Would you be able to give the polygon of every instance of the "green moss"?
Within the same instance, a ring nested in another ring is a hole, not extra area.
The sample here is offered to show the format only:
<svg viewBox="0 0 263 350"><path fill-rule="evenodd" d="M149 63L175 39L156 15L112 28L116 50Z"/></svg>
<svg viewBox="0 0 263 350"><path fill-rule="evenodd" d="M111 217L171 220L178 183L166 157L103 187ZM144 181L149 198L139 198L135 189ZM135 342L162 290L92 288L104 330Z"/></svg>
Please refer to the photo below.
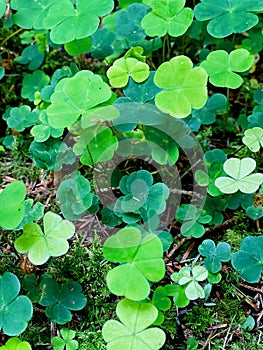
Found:
<svg viewBox="0 0 263 350"><path fill-rule="evenodd" d="M195 334L193 335L198 337L203 335L201 334L209 327L213 325L216 320L215 314L215 310L210 308L202 307L204 306L201 305L197 306L193 306L192 310L185 315L182 320L182 322L186 328L188 328Z"/></svg>

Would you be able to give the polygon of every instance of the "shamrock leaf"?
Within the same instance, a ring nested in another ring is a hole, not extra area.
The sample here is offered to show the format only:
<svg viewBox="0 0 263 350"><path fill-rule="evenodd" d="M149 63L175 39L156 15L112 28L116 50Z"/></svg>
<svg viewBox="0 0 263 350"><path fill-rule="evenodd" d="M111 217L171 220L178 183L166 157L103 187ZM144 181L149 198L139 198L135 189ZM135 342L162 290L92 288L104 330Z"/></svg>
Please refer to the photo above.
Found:
<svg viewBox="0 0 263 350"><path fill-rule="evenodd" d="M43 71L37 70L30 74L26 74L23 79L22 84L21 96L26 99L27 99L32 102L34 101L36 92L40 92L49 82L50 80L49 76L44 73Z"/></svg>
<svg viewBox="0 0 263 350"><path fill-rule="evenodd" d="M230 1L226 0L223 0L219 2L216 2L212 0L201 0L201 3L197 4L194 10L195 16L198 21L205 21L210 20L207 26L207 30L210 35L216 38L223 38L230 35L234 33L240 33L245 32L256 25L258 22L258 16L250 12L263 11L263 5L261 0L247 0L243 1L235 0Z"/></svg>
<svg viewBox="0 0 263 350"><path fill-rule="evenodd" d="M16 131L20 132L33 125L36 123L39 117L37 112L35 111L31 111L30 107L26 105L21 106L13 108L9 111L9 115L6 120L9 127L14 129Z"/></svg>
<svg viewBox="0 0 263 350"><path fill-rule="evenodd" d="M114 320L108 320L104 325L102 331L103 338L107 343L107 350L121 350L125 349L134 350L158 350L165 344L165 335L164 331L156 327L148 328L156 319L158 314L158 311L155 306L149 303L139 303L127 299L123 299L118 303L116 311L121 322Z"/></svg>
<svg viewBox="0 0 263 350"><path fill-rule="evenodd" d="M75 336L76 332L72 330L66 328L62 328L60 331L61 337L56 336L51 339L51 342L53 346L54 350L63 350L66 346L66 350L76 350L78 347L78 342L72 338L76 337Z"/></svg>
<svg viewBox="0 0 263 350"><path fill-rule="evenodd" d="M96 31L100 22L99 17L107 14L112 11L114 4L113 0L97 0L87 3L86 0L77 0L75 7L71 0L60 0L59 2L55 2L52 6L50 6L46 17L43 22L45 28L51 28L50 39L57 44L61 44L70 42L76 39L80 39L88 37Z"/></svg>
<svg viewBox="0 0 263 350"><path fill-rule="evenodd" d="M44 142L48 140L50 136L54 138L58 138L59 137L63 134L64 128L58 129L53 128L49 125L47 115L45 110L42 111L40 111L39 116L38 124L33 126L30 132L36 142Z"/></svg>
<svg viewBox="0 0 263 350"><path fill-rule="evenodd" d="M201 245L199 245L198 250L201 255L205 256L204 263L207 269L213 273L216 273L220 271L222 267L221 261L226 262L230 260L231 256L231 248L229 244L225 242L221 242L216 246L213 240L207 239L203 241Z"/></svg>
<svg viewBox="0 0 263 350"><path fill-rule="evenodd" d="M16 230L22 230L25 225L26 224L30 222L37 221L44 216L44 206L42 203L38 202L32 207L33 203L33 199L28 199L24 201L24 215L22 220L18 226L13 229Z"/></svg>
<svg viewBox="0 0 263 350"><path fill-rule="evenodd" d="M0 194L0 227L3 227L5 229L13 229L20 224L23 218L25 209L24 205L24 201L26 194L26 188L23 182L15 181L8 185Z"/></svg>
<svg viewBox="0 0 263 350"><path fill-rule="evenodd" d="M258 173L250 174L256 167L256 162L253 158L247 158L240 159L236 158L231 158L225 161L224 166L224 172L231 177L220 177L216 179L215 184L222 192L228 194L237 192L239 190L242 192L247 194L255 192L263 182L263 174Z"/></svg>
<svg viewBox="0 0 263 350"><path fill-rule="evenodd" d="M32 349L29 343L25 341L21 341L20 339L16 337L12 337L4 345L0 347L0 350L30 350Z"/></svg>
<svg viewBox="0 0 263 350"><path fill-rule="evenodd" d="M49 275L42 275L41 280L39 286L42 292L39 302L41 306L47 306L45 312L47 316L53 322L60 324L64 324L71 321L72 317L70 310L76 311L80 310L85 306L87 302L86 298L82 292L82 288L80 284L76 282L69 280L64 284L60 288L56 281L52 279Z"/></svg>
<svg viewBox="0 0 263 350"><path fill-rule="evenodd" d="M60 207L63 214L66 219L71 220L75 220L79 219L82 215L92 204L93 195L90 192L90 184L88 180L77 171L72 173L69 179L63 180L60 184L58 190L58 196L60 203Z"/></svg>
<svg viewBox="0 0 263 350"><path fill-rule="evenodd" d="M23 0L12 0L11 7L13 10L17 10L13 17L15 23L19 26L23 28L30 29L32 28L37 29L49 29L44 26L43 22L47 15L48 10L50 6L58 0L27 0L26 2Z"/></svg>
<svg viewBox="0 0 263 350"><path fill-rule="evenodd" d="M202 108L198 110L194 109L192 111L192 115L194 118L198 118L200 120L201 124L207 125L215 122L216 120L216 115L220 115L225 113L227 110L227 99L225 95L218 93L216 93L210 97L207 101L206 105Z"/></svg>
<svg viewBox="0 0 263 350"><path fill-rule="evenodd" d="M171 307L171 301L168 297L170 294L171 296L171 286L169 285L164 286L166 287L160 286L158 286L153 293L152 302L159 310L166 311L170 309ZM174 287L173 290L174 292Z"/></svg>
<svg viewBox="0 0 263 350"><path fill-rule="evenodd" d="M126 9L119 12L116 17L116 35L124 41L128 40L129 44L129 47L133 46L138 43L145 38L146 34L142 27L141 22L148 11L148 7L143 4L134 3L127 7ZM132 21L130 20L132 17Z"/></svg>
<svg viewBox="0 0 263 350"><path fill-rule="evenodd" d="M63 164L73 164L75 160L75 155L71 148L67 147L66 144L52 138L50 138L44 142L39 142L33 141L30 146L29 151L30 149L31 156L34 161L36 166L44 169L51 170L56 170L56 171L60 170Z"/></svg>
<svg viewBox="0 0 263 350"><path fill-rule="evenodd" d="M88 70L79 71L74 77L61 79L56 86L55 90L51 97L51 104L47 109L48 121L51 127L59 129L69 126L76 122L80 115L84 116L94 107L110 99L112 95L110 88L102 79L99 75L94 74Z"/></svg>
<svg viewBox="0 0 263 350"><path fill-rule="evenodd" d="M90 51L93 58L102 59L113 54L114 51L113 44L115 40L115 35L114 33L109 31L108 29L103 27L99 29L91 36L92 46Z"/></svg>
<svg viewBox="0 0 263 350"><path fill-rule="evenodd" d="M145 31L147 35L152 37L157 36L163 36L167 33L173 37L177 37L183 35L187 30L190 26L193 20L193 10L190 8L184 8L186 0L153 0L151 3L152 11L146 15L143 19L141 24Z"/></svg>
<svg viewBox="0 0 263 350"><path fill-rule="evenodd" d="M222 224L224 220L224 215L221 213L226 209L227 203L227 201L226 200L221 198L222 197L218 197L212 198L214 197L207 196L204 208L205 209L207 214L210 215L211 215L212 219L209 223L211 225L220 225Z"/></svg>
<svg viewBox="0 0 263 350"><path fill-rule="evenodd" d="M182 222L181 231L182 235L186 237L188 236L192 236L196 238L202 237L205 232L205 229L203 225L201 225L210 222L212 218L210 215L207 215L205 210L201 210L199 213L197 209L194 205L190 204L181 204L177 210L176 215L176 219L181 222Z"/></svg>
<svg viewBox="0 0 263 350"><path fill-rule="evenodd" d="M252 65L254 61L254 57L245 49L240 48L230 52L230 54L223 50L217 50L212 52L207 56L205 61L200 64L200 67L204 68L209 76L209 82L215 86L222 87L226 87L234 89L239 88L242 84L243 78L239 75L234 72L244 72L248 70Z"/></svg>
<svg viewBox="0 0 263 350"><path fill-rule="evenodd" d="M20 289L20 283L16 275L10 272L6 272L2 275L0 275L0 293L1 297L0 302L0 329L7 335L11 336L15 336L20 334L27 328L28 322L32 318L33 309L32 304L28 297L24 296L18 296Z"/></svg>
<svg viewBox="0 0 263 350"><path fill-rule="evenodd" d="M82 130L77 142L73 148L74 152L78 155L81 155L80 160L82 164L89 165L91 166L99 162L103 162L113 158L114 152L118 147L118 141L116 136L114 136L111 129L105 126L98 125L94 125L86 129Z"/></svg>
<svg viewBox="0 0 263 350"><path fill-rule="evenodd" d="M188 267L182 269L182 271L181 276L178 282L180 286L186 285L185 292L186 297L190 300L194 300L200 298L204 298L205 294L203 289L199 284L198 282L203 281L207 278L208 274L207 270L201 266L194 266L191 271Z"/></svg>
<svg viewBox="0 0 263 350"><path fill-rule="evenodd" d="M22 55L17 57L16 57L14 61L19 63L22 64L28 64L28 69L31 70L35 70L39 68L43 62L45 57L45 56L44 52L39 51L39 46L38 44L34 44L29 46L22 51Z"/></svg>
<svg viewBox="0 0 263 350"><path fill-rule="evenodd" d="M148 78L150 73L148 64L140 61L135 58L131 57L126 58L122 57L122 58L115 60L113 65L109 68L107 72L107 76L109 79L110 83L113 87L118 88L123 87L127 85L130 77L136 82L140 83L144 81Z"/></svg>
<svg viewBox="0 0 263 350"><path fill-rule="evenodd" d="M246 208L246 213L250 219L257 220L263 217L263 206L251 206Z"/></svg>
<svg viewBox="0 0 263 350"><path fill-rule="evenodd" d="M150 286L148 280L152 282L156 282L163 278L165 270L164 263L162 258L163 252L161 241L153 234L149 234L142 239L141 235L141 231L133 227L129 227L120 230L114 235L107 239L103 247L104 258L112 262L120 262L121 264L110 271L107 276L107 283L111 292L117 295L122 295L132 300L143 300L150 294Z"/></svg>
<svg viewBox="0 0 263 350"><path fill-rule="evenodd" d="M179 118L184 118L190 114L192 108L198 109L203 107L207 100L207 90L206 86L207 80L207 75L204 69L197 67L193 68L193 62L187 57L182 55L173 58L168 62L162 63L158 68L154 77L154 83L159 87L165 89L156 95L155 100L156 105L161 111L169 114L172 116Z"/></svg>
<svg viewBox="0 0 263 350"><path fill-rule="evenodd" d="M258 127L254 127L254 128L246 130L245 129L244 136L242 139L243 143L253 152L258 152L260 149L260 147L263 147L263 128Z"/></svg>
<svg viewBox="0 0 263 350"><path fill-rule="evenodd" d="M240 250L233 254L231 262L235 270L237 270L245 281L252 283L256 283L260 280L261 274L263 267L263 258L262 254L263 250L263 236L256 237L248 236L243 239L241 243Z"/></svg>
<svg viewBox="0 0 263 350"><path fill-rule="evenodd" d="M22 254L28 252L28 257L31 262L36 265L42 265L48 260L50 256L60 256L67 253L69 246L67 240L73 236L75 230L74 226L71 222L64 220L58 215L48 211L44 216L43 220L44 224L44 234L38 224L34 223L29 223L24 226L23 234L15 240L15 247L18 252Z"/></svg>

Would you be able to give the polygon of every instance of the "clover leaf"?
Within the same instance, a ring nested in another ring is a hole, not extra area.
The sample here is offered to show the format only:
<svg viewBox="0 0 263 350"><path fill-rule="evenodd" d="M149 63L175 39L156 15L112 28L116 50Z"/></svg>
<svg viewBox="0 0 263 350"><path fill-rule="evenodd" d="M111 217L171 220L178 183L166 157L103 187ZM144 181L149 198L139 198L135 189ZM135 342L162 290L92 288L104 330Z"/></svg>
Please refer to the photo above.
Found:
<svg viewBox="0 0 263 350"><path fill-rule="evenodd" d="M150 294L150 286L148 281L156 282L163 278L165 270L164 263L162 258L163 252L162 244L155 234L149 234L142 239L141 231L133 227L127 227L119 231L114 235L107 239L103 247L104 258L112 262L118 262L122 264L112 269L107 276L107 285L111 292L117 295L122 295L132 300L143 300Z"/></svg>
<svg viewBox="0 0 263 350"><path fill-rule="evenodd" d="M115 40L115 35L114 33L109 31L108 29L103 27L99 29L91 36L92 46L90 51L93 58L102 59L113 54L114 51L113 44Z"/></svg>
<svg viewBox="0 0 263 350"><path fill-rule="evenodd" d="M173 37L177 37L183 35L187 30L190 26L193 20L193 10L190 8L184 8L186 0L153 0L151 3L152 11L146 15L143 19L141 24L145 31L147 35L152 37L157 36L163 36L167 33Z"/></svg>
<svg viewBox="0 0 263 350"><path fill-rule="evenodd" d="M127 299L123 299L118 303L116 311L117 315L121 322L114 320L108 320L104 325L102 331L102 335L107 344L107 350L121 350L125 349L134 350L158 350L165 344L165 334L163 330L155 327L147 328L157 319L158 311L155 306L149 303L139 303Z"/></svg>
<svg viewBox="0 0 263 350"><path fill-rule="evenodd" d="M58 191L58 196L60 203L60 207L62 212L64 216L67 220L75 220L79 219L82 215L92 204L93 196L90 192L91 187L89 181L77 171L71 174L70 178L62 181L59 186Z"/></svg>
<svg viewBox="0 0 263 350"><path fill-rule="evenodd" d="M60 256L66 254L69 248L68 239L72 237L75 231L74 225L70 222L66 220L62 220L60 216L51 212L47 212L44 216L43 220L44 224L44 234L43 232L38 224L34 223L29 223L24 226L23 234L15 240L15 247L18 252L22 254L28 252L28 257L31 262L36 265L42 265L48 260L50 256Z"/></svg>
<svg viewBox="0 0 263 350"><path fill-rule="evenodd" d="M44 204L37 202L33 207L33 199L28 199L24 201L24 215L22 220L18 226L13 229L16 230L22 230L25 225L26 224L30 222L37 221L43 217L44 213Z"/></svg>
<svg viewBox="0 0 263 350"><path fill-rule="evenodd" d="M105 126L95 125L87 129L84 129L78 141L79 142L74 145L73 149L76 154L82 154L80 158L81 163L83 164L92 166L98 162L103 162L108 160L112 158L116 149L118 148L118 142L117 137L113 135L112 130Z"/></svg>
<svg viewBox="0 0 263 350"><path fill-rule="evenodd" d="M23 28L30 29L32 28L37 29L46 29L43 22L47 15L48 10L51 5L57 1L55 0L27 0L26 2L23 0L12 0L11 7L13 10L17 10L13 17L16 24Z"/></svg>
<svg viewBox="0 0 263 350"><path fill-rule="evenodd" d="M87 3L86 0L78 0L75 5L69 0L61 0L56 2L49 7L47 15L43 22L45 28L51 28L50 37L55 44L61 44L70 42L76 39L80 39L88 37L96 31L99 25L100 21L99 17L107 14L112 11L114 4L113 0L97 0Z"/></svg>
<svg viewBox="0 0 263 350"><path fill-rule="evenodd" d="M257 220L263 217L263 206L250 206L246 208L246 213L250 219Z"/></svg>
<svg viewBox="0 0 263 350"><path fill-rule="evenodd" d="M205 209L207 214L210 215L211 215L212 219L209 223L211 225L220 225L222 224L224 220L224 215L221 213L225 210L227 205L227 201L224 199L223 199L220 197L212 198L214 197L207 196L204 208Z"/></svg>
<svg viewBox="0 0 263 350"><path fill-rule="evenodd" d="M131 57L126 58L122 57L122 58L115 60L113 65L109 68L107 72L107 76L111 85L116 88L127 86L130 76L135 82L140 83L146 80L149 76L149 68L148 64L140 61L135 58Z"/></svg>
<svg viewBox="0 0 263 350"><path fill-rule="evenodd" d="M36 142L44 142L48 140L50 136L54 138L58 138L59 137L63 134L64 128L58 129L53 128L49 125L47 115L45 110L42 111L40 111L39 116L38 124L34 125L30 131L31 134Z"/></svg>
<svg viewBox="0 0 263 350"><path fill-rule="evenodd" d="M76 332L72 330L66 328L62 328L60 331L61 337L56 336L51 339L51 343L53 346L54 350L63 350L66 346L66 350L76 350L78 347L78 342L72 338L76 337L75 336Z"/></svg>
<svg viewBox="0 0 263 350"><path fill-rule="evenodd" d="M1 294L0 303L0 329L7 335L11 336L15 336L20 334L27 328L28 322L32 318L33 309L32 304L29 298L23 295L18 296L20 289L20 283L16 275L10 272L6 272L2 275L0 275L0 296Z"/></svg>
<svg viewBox="0 0 263 350"><path fill-rule="evenodd" d="M24 201L26 194L26 187L23 182L16 181L9 184L0 194L0 227L3 227L5 229L13 229L20 224L23 218L25 209L24 205Z"/></svg>
<svg viewBox="0 0 263 350"><path fill-rule="evenodd" d="M161 214L166 208L166 200L169 196L169 189L165 184L161 183L153 184L153 177L148 171L140 170L140 171L132 173L123 177L120 182L120 188L124 195L118 198L114 208L115 213L122 218L124 222L130 221L130 213L134 219L134 213L135 215L136 222L142 217L145 222L149 221L153 217L157 214Z"/></svg>
<svg viewBox="0 0 263 350"><path fill-rule="evenodd" d="M39 46L38 44L34 44L27 47L22 51L22 55L17 57L16 57L14 61L21 64L28 64L28 69L31 70L35 70L39 68L43 62L45 57L45 56L44 52L39 51Z"/></svg>
<svg viewBox="0 0 263 350"><path fill-rule="evenodd" d="M207 239L203 241L201 245L199 245L198 250L201 255L205 256L204 263L208 271L215 273L219 272L221 270L222 266L221 262L226 262L230 260L231 256L231 248L229 244L225 242L221 242L216 246L213 240Z"/></svg>
<svg viewBox="0 0 263 350"><path fill-rule="evenodd" d="M0 347L0 350L30 350L32 349L30 344L29 343L25 341L21 341L20 339L16 337L12 337L4 345Z"/></svg>
<svg viewBox="0 0 263 350"><path fill-rule="evenodd" d="M204 69L200 67L193 68L193 62L187 57L182 55L173 58L168 62L162 63L158 68L154 77L154 82L156 85L164 90L158 93L155 98L156 105L161 111L169 114L172 116L179 118L184 118L190 114L192 108L198 109L203 107L207 100L207 90L206 86L207 82L207 75Z"/></svg>
<svg viewBox="0 0 263 350"><path fill-rule="evenodd" d="M77 311L82 309L87 303L87 299L82 292L82 288L80 284L76 282L69 280L60 287L56 281L52 279L49 275L42 275L41 280L39 286L42 292L39 302L41 306L46 306L45 312L48 318L53 322L60 324L64 324L71 321L72 317L70 310Z"/></svg>
<svg viewBox="0 0 263 350"><path fill-rule="evenodd" d="M205 233L205 229L203 225L202 224L208 223L210 222L212 218L211 216L207 214L205 210L201 210L201 212L198 212L197 207L191 204L183 204L181 205L180 205L176 212L176 219L181 222L182 222L181 231L182 235L186 237L191 236L197 238L201 237Z"/></svg>
<svg viewBox="0 0 263 350"><path fill-rule="evenodd" d="M192 268L189 266L185 266L180 269L180 271L171 275L171 279L177 284L177 289L174 293L174 301L176 305L180 307L184 307L189 304L189 300L194 300L200 298L204 298L205 294L203 288L197 283L206 279L208 275L208 271L201 266L195 266Z"/></svg>
<svg viewBox="0 0 263 350"><path fill-rule="evenodd" d="M129 47L133 46L138 43L145 38L146 34L142 27L141 22L146 14L149 11L148 7L143 4L134 3L129 6L124 10L122 10L117 14L116 19L116 35L124 41L129 40ZM130 20L132 17L132 21Z"/></svg>
<svg viewBox="0 0 263 350"><path fill-rule="evenodd" d="M29 151L30 149L31 156L36 166L48 170L56 170L56 171L60 170L63 164L73 164L75 160L75 155L72 149L70 148L64 143L50 137L47 141L43 142L39 142L33 141L30 146Z"/></svg>
<svg viewBox="0 0 263 350"><path fill-rule="evenodd" d="M245 32L256 25L259 19L256 14L250 13L252 12L263 11L263 5L261 0L248 0L244 1L234 0L230 1L226 0L223 0L219 2L215 2L212 0L201 0L201 3L197 4L194 10L195 16L198 21L205 21L210 20L207 26L207 30L210 35L216 38L223 38L230 35L234 33L240 33Z"/></svg>
<svg viewBox="0 0 263 350"><path fill-rule="evenodd" d="M231 194L236 192L239 190L243 193L247 193L247 194L255 192L263 182L263 174L258 173L250 174L255 169L256 165L256 161L253 159L248 157L241 159L235 158L231 158L225 161L224 166L224 171L230 177L223 176L216 179L215 184L223 193Z"/></svg>
<svg viewBox="0 0 263 350"><path fill-rule="evenodd" d="M262 254L263 250L263 236L256 237L248 236L243 239L241 243L240 250L233 254L231 261L234 268L236 270L240 273L241 277L246 281L251 283L255 283L259 281L263 267L263 258Z"/></svg>
<svg viewBox="0 0 263 350"><path fill-rule="evenodd" d="M61 79L56 86L55 90L51 97L51 104L47 109L48 121L51 127L59 129L69 126L76 122L80 115L84 116L94 107L110 99L112 95L110 88L102 79L100 76L95 74L88 70L79 71L74 77Z"/></svg>
<svg viewBox="0 0 263 350"><path fill-rule="evenodd" d="M8 126L16 131L20 132L33 125L36 123L39 117L37 112L35 111L31 111L30 107L26 105L21 106L13 108L9 111L9 115L6 119Z"/></svg>
<svg viewBox="0 0 263 350"><path fill-rule="evenodd" d="M222 50L217 50L212 52L207 56L205 61L200 64L200 67L204 68L209 76L209 80L212 85L219 87L226 87L234 89L239 88L242 84L243 78L239 75L234 72L238 72L238 73L247 71L252 65L254 61L254 57L245 49L241 48L231 51L229 55L226 51Z"/></svg>
<svg viewBox="0 0 263 350"><path fill-rule="evenodd" d="M199 121L200 119L201 124L207 125L215 122L216 120L216 115L220 115L224 114L227 110L227 99L225 95L218 93L216 93L210 97L207 101L206 105L202 108L198 110L193 109L192 111L192 115L194 118L198 118Z"/></svg>
<svg viewBox="0 0 263 350"><path fill-rule="evenodd" d="M22 84L21 96L26 99L27 99L32 102L34 101L35 97L35 93L39 92L48 84L50 80L49 76L44 73L43 71L37 70L30 74L26 74L23 79Z"/></svg>
<svg viewBox="0 0 263 350"><path fill-rule="evenodd" d="M244 136L242 139L243 143L253 152L258 152L260 149L260 147L263 147L263 128L258 127L254 127L254 128L246 130L245 129Z"/></svg>

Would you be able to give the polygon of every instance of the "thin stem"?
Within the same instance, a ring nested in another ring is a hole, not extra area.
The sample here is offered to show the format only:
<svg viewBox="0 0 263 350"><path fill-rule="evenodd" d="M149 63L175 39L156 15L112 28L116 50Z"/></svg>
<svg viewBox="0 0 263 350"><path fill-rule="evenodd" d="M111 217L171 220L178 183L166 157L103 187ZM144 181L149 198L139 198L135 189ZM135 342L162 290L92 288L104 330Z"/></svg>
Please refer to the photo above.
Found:
<svg viewBox="0 0 263 350"><path fill-rule="evenodd" d="M11 38L22 31L23 29L24 28L19 28L19 29L11 34L6 38L4 39L0 45L1 47Z"/></svg>

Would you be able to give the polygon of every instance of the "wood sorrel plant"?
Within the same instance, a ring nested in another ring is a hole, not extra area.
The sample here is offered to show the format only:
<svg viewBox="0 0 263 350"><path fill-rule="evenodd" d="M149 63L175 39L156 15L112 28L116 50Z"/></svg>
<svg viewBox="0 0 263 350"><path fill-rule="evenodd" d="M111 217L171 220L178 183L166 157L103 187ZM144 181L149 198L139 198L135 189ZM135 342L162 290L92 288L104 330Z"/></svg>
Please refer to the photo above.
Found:
<svg viewBox="0 0 263 350"><path fill-rule="evenodd" d="M33 265L46 265L50 258L67 254L75 229L73 223L87 213L97 214L108 227L109 237L103 245L104 259L117 265L109 272L105 282L112 293L122 298L117 305L116 312L119 320L107 320L101 332L109 350L157 350L165 346L166 336L162 326L165 320L165 312L173 306L184 308L193 300L208 299L213 284L220 282L222 263L231 260L233 267L245 281L253 283L260 281L263 266L262 253L262 237L247 237L242 241L240 249L231 256L231 246L225 242L216 243L205 236L210 226L223 224L227 209L237 209L241 205L251 219L258 220L263 216L262 204L258 204L254 198L262 196L262 160L259 155L263 142L263 89L257 81L252 87L249 74L257 69L256 57L262 49L262 41L256 47L250 43L262 29L263 1L221 1L219 5L210 0L202 0L187 6L185 0L100 1L72 0L11 0L6 8L6 0L0 0L0 13L4 20L3 30L10 27L13 33L1 43L2 60L8 51L9 38L19 36L19 40L27 45L15 60L23 72L21 95L21 103L8 107L2 117L15 133L30 133L30 155L36 166L48 172L59 171L62 178L57 190L62 217L51 211L43 213L43 208L28 202L25 185L21 182L13 182L0 193L0 227L9 230L23 230L14 241L14 248L18 254L26 254ZM33 300L47 307L46 315L54 323L65 324L72 316L69 310L79 311L87 301L78 282L68 281L72 289L59 288L56 281L41 275L41 297ZM0 277L3 306L0 310L0 329L7 335L16 336L25 330L32 315L32 306L27 296L27 308L23 309L19 303L23 296L17 297L20 287L17 277L7 272ZM170 278L165 275L166 268L163 256L174 243L174 236L169 231L169 224L176 219L183 237L204 238L197 249L204 259L184 266ZM241 148L221 142L222 150L213 145L213 139L226 132L229 126L237 129ZM233 104L234 99L245 95L245 90L249 91L254 109L247 103L237 119ZM155 171L150 171L150 164L144 170L134 167L131 172L122 165L129 160L153 163ZM14 304L18 304L21 321L10 327L9 321L14 309ZM64 64L54 71L49 66L52 53L60 58ZM77 308L69 297L75 290L79 301ZM0 69L0 77L4 83L7 76L4 65ZM13 298L6 296L3 290L11 287ZM68 340L78 346L73 332ZM211 125L211 137L202 137ZM10 140L5 138L3 143L8 149ZM58 338L51 343L57 347ZM43 220L43 228L36 221ZM68 335L64 328L63 337Z"/></svg>

